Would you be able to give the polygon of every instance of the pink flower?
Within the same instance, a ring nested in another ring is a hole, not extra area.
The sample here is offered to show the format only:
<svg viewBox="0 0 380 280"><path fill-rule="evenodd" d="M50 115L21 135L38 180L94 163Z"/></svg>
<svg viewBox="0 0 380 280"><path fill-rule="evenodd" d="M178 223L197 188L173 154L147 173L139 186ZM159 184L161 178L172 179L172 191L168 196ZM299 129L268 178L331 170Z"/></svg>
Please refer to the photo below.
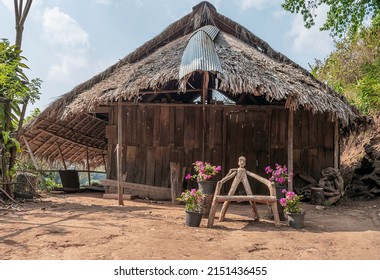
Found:
<svg viewBox="0 0 380 280"><path fill-rule="evenodd" d="M191 174L190 173L186 175L185 179L188 180L192 178Z"/></svg>
<svg viewBox="0 0 380 280"><path fill-rule="evenodd" d="M190 193L193 197L196 193L196 189L194 188L195 189L191 189Z"/></svg>
<svg viewBox="0 0 380 280"><path fill-rule="evenodd" d="M283 194L287 192L287 190L286 189L282 189L282 192Z"/></svg>

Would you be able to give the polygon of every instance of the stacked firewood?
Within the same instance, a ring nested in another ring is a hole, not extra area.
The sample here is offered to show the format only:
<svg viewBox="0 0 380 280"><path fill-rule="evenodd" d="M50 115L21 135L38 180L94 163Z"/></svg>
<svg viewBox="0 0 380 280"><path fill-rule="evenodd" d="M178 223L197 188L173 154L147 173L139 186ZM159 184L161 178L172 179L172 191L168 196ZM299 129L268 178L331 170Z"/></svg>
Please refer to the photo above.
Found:
<svg viewBox="0 0 380 280"><path fill-rule="evenodd" d="M354 171L353 177L350 183L347 187L347 196L355 200L368 200L380 195L380 143L369 143L365 148L365 155L361 161L359 165Z"/></svg>
<svg viewBox="0 0 380 280"><path fill-rule="evenodd" d="M318 182L308 174L301 173L297 174L301 179L308 183L307 185L296 190L297 193L303 195L304 199L309 201L313 204L329 204L329 205L337 203L341 199L344 194L344 181L341 175L339 170L331 167L326 168L321 171L322 177Z"/></svg>

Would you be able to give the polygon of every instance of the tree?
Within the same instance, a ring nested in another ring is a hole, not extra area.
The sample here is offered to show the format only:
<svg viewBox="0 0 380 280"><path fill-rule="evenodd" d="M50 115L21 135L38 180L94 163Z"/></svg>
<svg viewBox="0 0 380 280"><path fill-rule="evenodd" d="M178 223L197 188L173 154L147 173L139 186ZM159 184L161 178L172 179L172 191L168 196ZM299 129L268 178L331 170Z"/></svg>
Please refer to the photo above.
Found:
<svg viewBox="0 0 380 280"><path fill-rule="evenodd" d="M25 59L21 54L21 50L14 45L10 45L9 41L3 39L0 43L0 155L1 159L0 170L2 181L6 183L12 181L14 163L16 154L20 149L20 145L18 139L22 124L21 118L23 113L20 109L20 104L25 104L25 100L34 103L39 97L39 92L41 81L37 79L29 81L23 71L29 67L23 62ZM10 188L7 188L7 193L10 194Z"/></svg>
<svg viewBox="0 0 380 280"><path fill-rule="evenodd" d="M329 8L326 21L320 30L329 30L332 36L338 38L342 38L356 34L364 22L373 20L380 12L380 0L285 0L285 4L282 4L283 8L293 13L300 13L303 17L305 23L305 27L309 28L315 24L314 20L317 16L315 10L322 5L327 5Z"/></svg>
<svg viewBox="0 0 380 280"><path fill-rule="evenodd" d="M364 114L376 114L380 109L380 81L379 77L380 69L380 14L373 19L371 26L361 29L357 34L352 37L348 37L336 44L336 50L331 53L324 62L318 62L313 70L313 74L319 79L326 82L330 86L347 97L349 101L361 110Z"/></svg>
<svg viewBox="0 0 380 280"><path fill-rule="evenodd" d="M24 27L24 24L32 4L32 0L27 0L27 1L24 7L23 2L23 0L17 1L19 0L14 0L15 20L16 35L16 39L15 44L18 49L21 49L22 39Z"/></svg>

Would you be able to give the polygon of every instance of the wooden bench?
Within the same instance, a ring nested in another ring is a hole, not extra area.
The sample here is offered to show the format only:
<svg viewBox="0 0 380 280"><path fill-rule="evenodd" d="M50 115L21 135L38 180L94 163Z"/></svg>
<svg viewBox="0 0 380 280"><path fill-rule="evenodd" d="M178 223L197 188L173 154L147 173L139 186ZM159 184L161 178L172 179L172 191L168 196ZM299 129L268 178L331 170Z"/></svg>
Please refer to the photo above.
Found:
<svg viewBox="0 0 380 280"><path fill-rule="evenodd" d="M231 202L241 202L245 201L249 202L253 210L255 216L255 220L259 221L259 215L257 210L256 203L264 203L270 205L274 216L275 226L280 226L280 220L278 210L274 184L268 180L254 173L248 171L244 168L245 164L245 157L239 157L239 168L235 169L231 169L229 173L221 180L217 182L217 184L208 219L208 227L212 227L214 222L216 211L216 207L218 203L223 202L223 206L219 217L219 221L223 221L228 208ZM248 182L247 175L263 183L268 187L269 195L253 195L252 191ZM222 184L235 177L230 189L228 195L220 195ZM246 190L247 195L234 195L238 186L241 182Z"/></svg>

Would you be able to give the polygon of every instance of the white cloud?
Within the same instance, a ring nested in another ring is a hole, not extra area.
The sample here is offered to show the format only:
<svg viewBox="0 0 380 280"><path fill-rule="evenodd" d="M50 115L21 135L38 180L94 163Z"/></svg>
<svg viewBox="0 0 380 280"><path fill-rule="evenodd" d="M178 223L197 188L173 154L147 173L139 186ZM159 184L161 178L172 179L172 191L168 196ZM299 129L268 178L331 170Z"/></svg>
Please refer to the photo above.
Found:
<svg viewBox="0 0 380 280"><path fill-rule="evenodd" d="M277 0L240 0L240 7L242 10L246 10L252 8L259 10L261 10L266 7L273 5L274 3L278 4L280 2Z"/></svg>
<svg viewBox="0 0 380 280"><path fill-rule="evenodd" d="M292 47L293 51L297 53L305 53L305 52L325 55L331 52L333 48L333 41L328 32L324 31L320 31L319 29L323 24L326 19L327 6L321 6L316 12L317 16L315 21L316 25L309 29L304 27L304 23L302 15L296 15L293 21L289 36L293 38L293 42Z"/></svg>
<svg viewBox="0 0 380 280"><path fill-rule="evenodd" d="M95 3L99 4L108 5L113 1L111 0L95 0Z"/></svg>
<svg viewBox="0 0 380 280"><path fill-rule="evenodd" d="M51 66L48 74L48 78L53 80L62 82L67 81L67 79L71 77L76 77L75 72L88 66L89 61L87 56L74 53L65 53L59 55L59 62Z"/></svg>
<svg viewBox="0 0 380 280"><path fill-rule="evenodd" d="M57 6L53 8L46 8L43 14L43 36L46 41L51 44L65 46L63 47L72 48L79 47L83 48L87 48L90 46L89 35L80 26L74 19L67 14L61 11Z"/></svg>
<svg viewBox="0 0 380 280"><path fill-rule="evenodd" d="M58 7L45 9L42 17L43 21L43 33L42 37L48 45L54 46L54 55L59 59L49 69L48 78L57 81L61 82L75 79L83 69L87 68L90 64L89 53L91 46L89 35L71 16L61 11Z"/></svg>

